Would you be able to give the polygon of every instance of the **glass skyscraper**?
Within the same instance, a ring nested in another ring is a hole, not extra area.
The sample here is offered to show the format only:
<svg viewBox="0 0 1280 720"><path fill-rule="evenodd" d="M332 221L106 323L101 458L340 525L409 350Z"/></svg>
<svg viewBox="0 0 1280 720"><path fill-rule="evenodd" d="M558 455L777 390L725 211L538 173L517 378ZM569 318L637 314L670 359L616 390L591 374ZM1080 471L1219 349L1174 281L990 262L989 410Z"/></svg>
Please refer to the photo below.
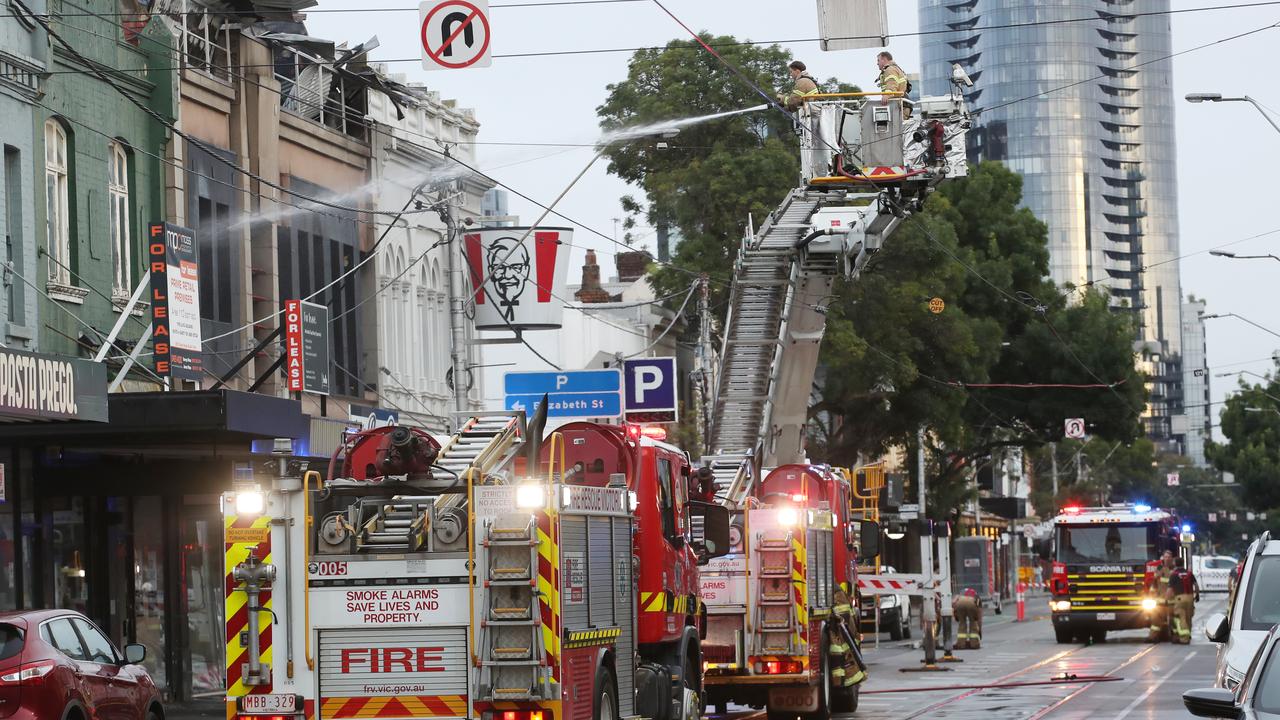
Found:
<svg viewBox="0 0 1280 720"><path fill-rule="evenodd" d="M970 139L971 160L1000 160L1023 177L1023 203L1048 225L1052 277L1057 283L1109 291L1118 312L1135 312L1140 330L1134 344L1151 379L1149 406L1144 420L1148 434L1171 451L1172 416L1181 413L1181 296L1179 276L1176 176L1170 21L1169 15L1132 15L1170 10L1170 0L920 0L923 92L930 95L948 93L953 62L962 65L976 84L968 93L970 108L978 112Z"/></svg>

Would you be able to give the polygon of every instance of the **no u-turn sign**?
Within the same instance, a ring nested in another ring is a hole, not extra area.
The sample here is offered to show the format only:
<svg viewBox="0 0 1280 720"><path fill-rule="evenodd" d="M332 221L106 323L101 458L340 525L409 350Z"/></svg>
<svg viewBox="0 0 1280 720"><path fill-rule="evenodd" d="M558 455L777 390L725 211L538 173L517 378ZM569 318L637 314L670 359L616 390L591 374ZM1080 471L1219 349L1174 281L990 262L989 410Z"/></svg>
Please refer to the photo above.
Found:
<svg viewBox="0 0 1280 720"><path fill-rule="evenodd" d="M487 67L492 64L488 0L426 0L420 4L420 33L423 65L426 70L445 70L475 67Z"/></svg>

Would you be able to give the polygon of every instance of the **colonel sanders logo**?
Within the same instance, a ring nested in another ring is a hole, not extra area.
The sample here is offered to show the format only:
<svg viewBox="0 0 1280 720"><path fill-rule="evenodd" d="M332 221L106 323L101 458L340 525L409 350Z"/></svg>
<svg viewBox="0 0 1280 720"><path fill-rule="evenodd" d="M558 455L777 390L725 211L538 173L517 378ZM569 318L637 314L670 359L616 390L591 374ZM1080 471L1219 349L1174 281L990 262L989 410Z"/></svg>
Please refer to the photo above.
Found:
<svg viewBox="0 0 1280 720"><path fill-rule="evenodd" d="M504 237L493 242L487 249L486 258L487 271L491 279L500 313L508 321L514 320L517 308L529 282L530 260L528 250L515 237Z"/></svg>

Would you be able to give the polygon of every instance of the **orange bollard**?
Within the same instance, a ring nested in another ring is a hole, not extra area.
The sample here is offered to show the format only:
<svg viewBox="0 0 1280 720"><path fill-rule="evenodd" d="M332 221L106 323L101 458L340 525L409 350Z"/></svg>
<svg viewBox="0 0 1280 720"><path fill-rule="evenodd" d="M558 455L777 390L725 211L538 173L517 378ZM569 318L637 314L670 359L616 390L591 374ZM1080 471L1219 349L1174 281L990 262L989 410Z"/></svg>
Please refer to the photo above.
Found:
<svg viewBox="0 0 1280 720"><path fill-rule="evenodd" d="M1016 621L1021 622L1025 620L1025 596L1026 584L1023 582L1018 582L1016 588Z"/></svg>

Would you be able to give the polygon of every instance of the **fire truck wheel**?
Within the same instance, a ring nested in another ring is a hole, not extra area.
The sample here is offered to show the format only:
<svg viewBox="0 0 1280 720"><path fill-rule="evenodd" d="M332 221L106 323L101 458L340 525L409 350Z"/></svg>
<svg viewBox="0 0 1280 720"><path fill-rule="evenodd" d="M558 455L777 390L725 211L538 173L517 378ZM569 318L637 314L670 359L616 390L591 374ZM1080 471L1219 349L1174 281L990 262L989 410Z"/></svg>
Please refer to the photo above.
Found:
<svg viewBox="0 0 1280 720"><path fill-rule="evenodd" d="M612 671L607 667L602 666L597 670L595 682L593 710L593 720L618 720L618 710L617 699L618 695L615 681Z"/></svg>
<svg viewBox="0 0 1280 720"><path fill-rule="evenodd" d="M1055 633L1055 637L1058 644L1068 644L1072 643L1074 639L1074 635L1069 626L1059 625L1055 625L1054 629Z"/></svg>

